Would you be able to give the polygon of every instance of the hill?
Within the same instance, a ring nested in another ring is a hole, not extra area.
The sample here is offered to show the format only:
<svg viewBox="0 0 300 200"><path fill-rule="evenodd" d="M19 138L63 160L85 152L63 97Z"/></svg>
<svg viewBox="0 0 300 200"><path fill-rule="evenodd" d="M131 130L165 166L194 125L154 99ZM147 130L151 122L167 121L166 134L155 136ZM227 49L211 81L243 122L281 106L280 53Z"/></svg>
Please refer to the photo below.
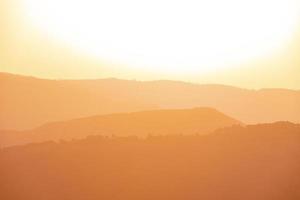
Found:
<svg viewBox="0 0 300 200"><path fill-rule="evenodd" d="M134 135L144 137L148 135L190 134L205 134L213 131L217 129L234 125L241 124L239 121L227 116L212 108L195 108L193 109L161 110L144 111L138 112L103 115L58 122L48 123L35 129L24 131L6 131L0 132L0 145L3 146L19 144L33 142L37 142L51 140L69 140L79 138L83 138L89 135L106 135L125 136Z"/></svg>
<svg viewBox="0 0 300 200"><path fill-rule="evenodd" d="M143 139L135 137L116 137L90 136L85 139L58 143L50 142L5 148L0 151L0 199L21 200L52 200L56 199L73 200L92 200L96 199L119 200L123 199L140 200L161 200L165 199L182 200L195 200L199 199L212 200L220 199L225 200L296 200L300 199L300 125L283 122L278 123L254 125L242 127L238 126L226 128L209 135L153 136Z"/></svg>
<svg viewBox="0 0 300 200"><path fill-rule="evenodd" d="M124 112L131 112L158 109L180 109L198 107L212 107L247 124L283 121L300 122L300 91L293 90L279 89L248 90L229 86L217 85L200 85L174 81L145 81L145 82L126 80L112 79L88 80L48 80L2 73L0 73L0 129L30 129L52 121L59 121L90 116Z"/></svg>

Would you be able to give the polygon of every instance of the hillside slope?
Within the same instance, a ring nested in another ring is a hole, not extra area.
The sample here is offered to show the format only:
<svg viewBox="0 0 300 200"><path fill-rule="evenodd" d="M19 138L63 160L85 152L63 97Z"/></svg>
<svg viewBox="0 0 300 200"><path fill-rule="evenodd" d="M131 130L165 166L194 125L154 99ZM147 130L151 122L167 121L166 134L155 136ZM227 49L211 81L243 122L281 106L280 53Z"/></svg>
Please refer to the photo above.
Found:
<svg viewBox="0 0 300 200"><path fill-rule="evenodd" d="M6 148L0 151L0 199L19 200L55 200L59 199L70 200L93 200L97 199L118 200L126 199L135 200L163 200L167 199L178 200L196 200L200 199L213 200L300 200L300 125L284 122L273 124L267 124L227 128L217 133L204 136L197 135L183 136L160 136L141 139L134 137L114 137L110 138L99 136L89 137L83 140L57 143L51 142Z"/></svg>

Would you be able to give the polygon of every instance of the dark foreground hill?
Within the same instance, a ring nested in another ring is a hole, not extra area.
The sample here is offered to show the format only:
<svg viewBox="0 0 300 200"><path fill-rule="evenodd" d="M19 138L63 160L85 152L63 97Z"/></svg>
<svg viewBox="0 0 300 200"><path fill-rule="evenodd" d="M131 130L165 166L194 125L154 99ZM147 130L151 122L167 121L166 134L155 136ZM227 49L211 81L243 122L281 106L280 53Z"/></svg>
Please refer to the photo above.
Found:
<svg viewBox="0 0 300 200"><path fill-rule="evenodd" d="M113 200L164 200L168 199L177 200L255 200L300 200L300 125L283 122L279 123L227 128L208 135L200 136L195 135L175 136L152 136L145 139L134 137L111 137L91 136L85 139L59 143L51 142L6 148L0 151L0 199L11 200L94 200L98 199Z"/></svg>
<svg viewBox="0 0 300 200"><path fill-rule="evenodd" d="M242 123L212 108L195 108L193 109L161 110L145 111L129 113L122 113L105 115L76 119L68 121L49 123L32 130L22 131L4 131L0 132L0 146L8 146L12 145L51 140L57 141L60 140L66 140L84 138L89 135L107 135L124 136L135 135L141 137L149 135L189 134L207 134L217 129Z"/></svg>
<svg viewBox="0 0 300 200"><path fill-rule="evenodd" d="M198 107L212 107L216 109L248 124L281 121L288 121L300 123L300 91L293 90L279 89L248 90L234 87L219 85L208 85L192 84L174 81L135 81L112 79L90 80L50 80L0 73L0 130L5 129L21 130L22 129L31 129L49 122L67 120L95 115L158 109L178 109Z"/></svg>

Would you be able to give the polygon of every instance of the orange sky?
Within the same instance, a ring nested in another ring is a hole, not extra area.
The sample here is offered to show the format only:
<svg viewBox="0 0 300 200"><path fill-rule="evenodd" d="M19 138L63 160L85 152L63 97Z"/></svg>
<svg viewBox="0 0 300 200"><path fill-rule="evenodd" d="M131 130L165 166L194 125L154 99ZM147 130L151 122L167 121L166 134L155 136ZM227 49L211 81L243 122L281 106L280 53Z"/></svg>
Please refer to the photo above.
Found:
<svg viewBox="0 0 300 200"><path fill-rule="evenodd" d="M163 79L181 80L190 82L201 83L214 83L232 85L248 88L264 88L268 87L300 89L300 22L298 30L284 47L272 55L240 63L233 67L216 70L212 70L208 72L204 72L185 74L162 73L158 71L139 68L134 68L113 64L108 62L104 62L99 59L85 54L65 44L53 39L33 28L27 26L22 21L21 8L18 0L1 0L0 5L0 71L21 74L36 76L45 78L66 79L101 78L114 77L124 79L146 80Z"/></svg>

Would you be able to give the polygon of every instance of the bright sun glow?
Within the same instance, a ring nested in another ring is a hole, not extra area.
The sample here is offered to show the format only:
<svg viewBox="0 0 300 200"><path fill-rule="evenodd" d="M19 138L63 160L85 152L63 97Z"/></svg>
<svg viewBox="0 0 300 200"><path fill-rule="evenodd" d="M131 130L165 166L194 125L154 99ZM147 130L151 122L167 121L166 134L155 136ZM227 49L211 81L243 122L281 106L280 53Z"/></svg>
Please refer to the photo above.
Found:
<svg viewBox="0 0 300 200"><path fill-rule="evenodd" d="M218 69L226 67L255 58L271 54L275 50L284 45L292 35L297 25L300 11L298 0L158 0L109 0L105 1L99 0L24 0L26 19L52 37L63 41L86 53L97 57L103 60L145 69L170 73L174 72L178 73L200 71L205 71L211 69Z"/></svg>

